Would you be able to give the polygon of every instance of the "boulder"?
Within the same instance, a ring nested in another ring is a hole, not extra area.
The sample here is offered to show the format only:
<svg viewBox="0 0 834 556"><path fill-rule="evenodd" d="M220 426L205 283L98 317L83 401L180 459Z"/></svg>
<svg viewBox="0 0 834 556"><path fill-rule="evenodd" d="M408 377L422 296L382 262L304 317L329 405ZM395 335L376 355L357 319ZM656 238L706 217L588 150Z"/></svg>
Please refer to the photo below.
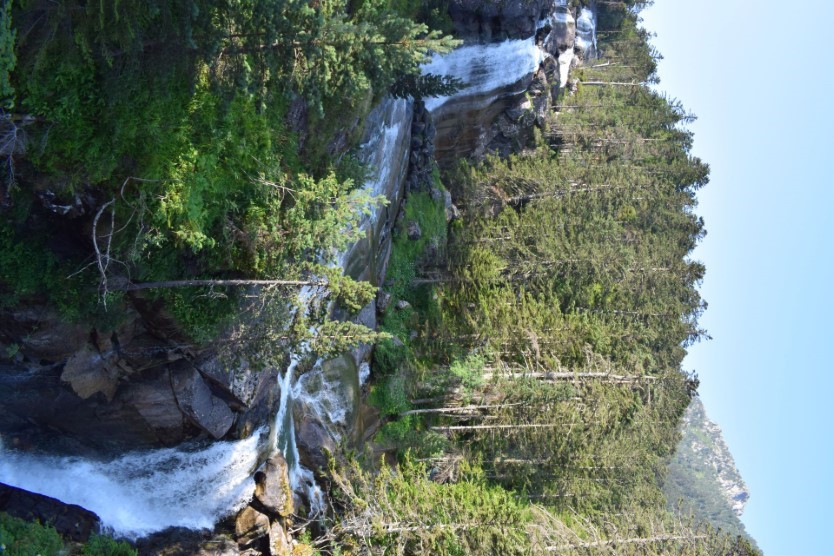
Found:
<svg viewBox="0 0 834 556"><path fill-rule="evenodd" d="M297 424L296 439L301 465L313 470L322 469L327 469L328 463L328 453L335 453L337 447L334 440L320 422L309 416L305 416Z"/></svg>
<svg viewBox="0 0 834 556"><path fill-rule="evenodd" d="M398 300L395 306L395 307L397 311L401 311L406 310L411 308L411 304L408 301L404 300Z"/></svg>
<svg viewBox="0 0 834 556"><path fill-rule="evenodd" d="M446 219L447 223L458 218L459 216L459 211L457 207L453 204L451 193L448 191L443 191L443 196Z"/></svg>
<svg viewBox="0 0 834 556"><path fill-rule="evenodd" d="M108 401L112 400L118 386L118 373L114 372L118 368L113 361L109 361L90 345L86 345L68 359L61 376L62 381L69 383L74 392L82 399L86 399L97 393L102 393Z"/></svg>
<svg viewBox="0 0 834 556"><path fill-rule="evenodd" d="M264 463L254 475L256 486L254 496L256 502L260 508L271 514L286 517L292 514L294 510L287 463L284 457L280 454L276 454Z"/></svg>
<svg viewBox="0 0 834 556"><path fill-rule="evenodd" d="M376 305L377 310L378 314L383 315L387 310L390 305L392 299L392 295L385 291L380 289L377 294Z"/></svg>
<svg viewBox="0 0 834 556"><path fill-rule="evenodd" d="M195 368L184 362L171 370L171 383L179 406L183 414L194 424L211 435L215 439L221 438L227 433L234 423L234 414L226 403L212 393L209 387Z"/></svg>
<svg viewBox="0 0 834 556"><path fill-rule="evenodd" d="M272 524L269 533L269 550L271 556L291 556L291 549L289 537L281 524L277 522Z"/></svg>
<svg viewBox="0 0 834 556"><path fill-rule="evenodd" d="M98 532L100 527L100 519L96 514L77 505L66 504L56 499L27 491L19 488L0 483L0 511L7 513L15 517L29 521L37 520L52 525L60 534L78 542L85 542L92 533Z"/></svg>
<svg viewBox="0 0 834 556"><path fill-rule="evenodd" d="M257 543L261 539L268 535L270 530L270 522L268 517L250 506L246 506L238 515L235 521L235 534L239 547L245 548Z"/></svg>
<svg viewBox="0 0 834 556"><path fill-rule="evenodd" d="M418 240L422 237L422 233L421 229L419 225L416 221L409 221L407 225L407 235L408 239L413 241Z"/></svg>

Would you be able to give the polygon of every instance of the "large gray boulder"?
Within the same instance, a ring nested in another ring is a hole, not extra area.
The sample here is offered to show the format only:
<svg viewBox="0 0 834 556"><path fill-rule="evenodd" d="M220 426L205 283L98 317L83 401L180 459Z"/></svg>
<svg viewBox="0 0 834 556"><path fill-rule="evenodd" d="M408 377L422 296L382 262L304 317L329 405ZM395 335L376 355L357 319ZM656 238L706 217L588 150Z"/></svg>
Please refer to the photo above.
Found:
<svg viewBox="0 0 834 556"><path fill-rule="evenodd" d="M256 484L253 504L257 504L260 508L270 514L286 518L294 512L292 494L286 459L280 454L275 454L259 468L254 477Z"/></svg>
<svg viewBox="0 0 834 556"><path fill-rule="evenodd" d="M233 425L235 417L228 405L221 399L213 394L211 390L197 370L185 362L171 371L171 383L179 406L184 415L194 424L216 439L222 438Z"/></svg>

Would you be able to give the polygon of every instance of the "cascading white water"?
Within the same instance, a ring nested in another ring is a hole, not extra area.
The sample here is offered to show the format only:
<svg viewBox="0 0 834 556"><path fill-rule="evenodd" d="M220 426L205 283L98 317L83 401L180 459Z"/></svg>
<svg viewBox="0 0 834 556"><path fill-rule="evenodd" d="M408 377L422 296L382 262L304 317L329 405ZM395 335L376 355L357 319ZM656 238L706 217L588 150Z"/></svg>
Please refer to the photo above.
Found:
<svg viewBox="0 0 834 556"><path fill-rule="evenodd" d="M489 95L521 81L536 70L544 58L544 53L535 43L534 37L521 40L508 40L500 43L463 46L445 55L434 55L430 62L422 66L423 74L449 75L462 80L467 85L454 96L467 97L486 96L484 103L489 104L494 100ZM425 100L427 110L434 111L449 101L453 97L433 97ZM521 87L516 93L524 92Z"/></svg>
<svg viewBox="0 0 834 556"><path fill-rule="evenodd" d="M322 417L323 424L345 422L347 402L339 397L339 385L328 383L321 373L321 361L296 381L296 369L304 353L294 354L280 382L280 400L275 418L270 427L263 427L245 440L208 443L187 443L177 447L126 454L113 459L100 461L72 456L59 457L17 452L5 448L0 437L0 482L56 498L66 503L77 504L98 514L104 526L118 536L137 538L169 527L210 528L221 518L236 511L248 503L254 488L252 476L258 465L274 450L281 450L288 462L290 480L294 490L305 492L314 513L324 507L324 499L311 471L300 465L292 409L294 401L301 401ZM373 172L364 189L373 196L383 193L385 183L392 179L391 169L399 137L410 117L407 101L399 100L391 105L389 118L374 139L363 145L361 154ZM320 292L315 288L306 287L299 292L296 304L304 310L315 301ZM372 215L361 223L363 229L376 224L376 216ZM340 253L334 258L343 267L348 254ZM313 388L316 378L322 383Z"/></svg>
<svg viewBox="0 0 834 556"><path fill-rule="evenodd" d="M534 36L527 39L506 40L500 43L469 45L458 48L445 55L434 55L431 61L422 66L423 74L449 75L461 80L467 85L452 97L434 97L426 100L426 106L432 113L454 98L467 97L478 98L477 104L485 106L495 101L496 96L523 93L524 87L519 86L517 91L507 91L508 87L522 83L525 77L533 74L550 54L537 45ZM589 7L582 7L576 22L576 46L580 48L586 59L594 55L596 51L596 12L592 3ZM574 19L567 7L567 0L554 0L550 16L540 21L538 27L573 24ZM573 50L569 49L559 55L561 87L566 85L569 68L574 56ZM545 37L543 44L549 42Z"/></svg>
<svg viewBox="0 0 834 556"><path fill-rule="evenodd" d="M597 52L596 21L596 12L592 5L591 7L582 7L576 21L576 33L575 44L583 53L586 60L596 56Z"/></svg>
<svg viewBox="0 0 834 556"><path fill-rule="evenodd" d="M266 431L265 427L247 439L235 442L195 443L147 452L130 453L109 461L98 461L76 457L57 457L15 452L0 447L0 481L18 487L57 498L66 503L77 504L98 514L102 519L103 525L119 535L136 538L173 526L197 529L212 527L219 518L244 506L251 497L253 487L251 478L259 459L259 449Z"/></svg>
<svg viewBox="0 0 834 556"><path fill-rule="evenodd" d="M323 498L311 472L300 465L293 420L293 402L303 402L320 416L325 424L342 424L347 414L346 401L340 394L341 387L323 376L321 361L294 382L299 356L293 356L281 380L279 408L271 427L263 427L244 440L207 443L186 443L178 447L131 453L105 461L69 456L60 457L18 452L5 448L0 437L0 481L89 509L100 516L104 525L117 535L136 538L174 526L197 529L210 528L223 516L231 514L249 502L253 488L252 475L261 461L273 450L280 450L287 458L293 489L305 491L314 511L323 505ZM537 69L547 55L531 38L488 45L464 46L423 66L423 72L456 76L469 84L455 96L483 96L488 104L491 94L521 81ZM371 195L381 194L390 180L398 147L410 116L407 101L389 101L389 118L362 148L362 159L375 174L364 186ZM595 49L596 43L594 11L583 9L579 19L591 29L587 39ZM299 293L300 307L311 302L317 292L306 288ZM364 230L379 226L377 212L360 223ZM433 112L452 98L427 99L426 105ZM350 249L336 257L338 264L344 269L350 254ZM371 371L366 364L359 368L359 379L363 384ZM565 0L555 0L555 6L564 6Z"/></svg>

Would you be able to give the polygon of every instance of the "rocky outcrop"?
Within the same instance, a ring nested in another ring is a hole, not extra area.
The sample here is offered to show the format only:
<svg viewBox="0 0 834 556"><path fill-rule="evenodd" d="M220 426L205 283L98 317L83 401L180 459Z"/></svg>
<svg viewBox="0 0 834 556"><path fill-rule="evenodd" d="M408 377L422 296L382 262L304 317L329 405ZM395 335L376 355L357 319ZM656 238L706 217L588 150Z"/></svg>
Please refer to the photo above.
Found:
<svg viewBox="0 0 834 556"><path fill-rule="evenodd" d="M454 75L465 83L466 87L451 98L428 99L427 104L437 131L434 145L438 164L444 169L464 156L479 159L491 151L503 155L523 149L534 138L533 125L544 127L544 120L559 92L567 85L569 69L592 54L587 40L577 42L577 10L568 8L565 2L548 3L541 7L534 2L522 5L528 9L526 33L507 35L523 37L484 44L468 44L445 56L437 56L423 68L426 73ZM483 13L487 16L497 10L520 10L521 6L511 2L490 4L479 2L457 4L459 8L479 21ZM584 28L594 23L592 10L583 7L580 11L584 31L593 40L593 31ZM456 22L465 21L458 12Z"/></svg>
<svg viewBox="0 0 834 556"><path fill-rule="evenodd" d="M749 497L749 492L736 466L730 450L723 438L720 427L708 418L699 397L692 399L681 424L682 438L670 462L664 487L664 491L672 511L681 511L687 516L691 514L725 531L749 537L739 518Z"/></svg>
<svg viewBox="0 0 834 556"><path fill-rule="evenodd" d="M192 423L216 439L222 438L229 430L234 422L234 416L228 405L213 393L198 371L190 365L183 362L170 371L171 384L179 407L186 418Z"/></svg>
<svg viewBox="0 0 834 556"><path fill-rule="evenodd" d="M0 483L0 511L21 519L32 521L36 520L42 523L51 525L62 535L75 541L82 542L86 541L92 533L98 532L100 527L100 519L96 514L78 506L64 503L52 498Z"/></svg>
<svg viewBox="0 0 834 556"><path fill-rule="evenodd" d="M452 0L449 4L449 14L452 20L456 36L470 40L486 42L510 39L522 39L530 37L535 33L540 22L548 16L554 0L498 0L494 1L474 0ZM567 4L562 0L557 0L556 4Z"/></svg>
<svg viewBox="0 0 834 556"><path fill-rule="evenodd" d="M0 431L26 445L59 434L89 448L119 451L124 449L173 445L185 439L204 434L216 439L228 435L243 437L265 422L274 405L274 387L277 370L252 368L243 357L229 362L210 349L196 356L183 347L188 344L177 335L173 321L159 308L135 298L137 310L128 312L125 322L110 332L66 322L45 306L33 305L0 311L0 356L6 355L7 362L0 361L0 393L4 400L4 411L0 413ZM56 444L48 441L43 447L54 449Z"/></svg>
<svg viewBox="0 0 834 556"><path fill-rule="evenodd" d="M261 466L254 476L256 485L253 503L257 504L267 513L280 517L288 517L294 512L292 493L288 472L287 462L281 454L275 454Z"/></svg>
<svg viewBox="0 0 834 556"><path fill-rule="evenodd" d="M708 418L700 398L695 397L690 404L684 417L682 428L684 432L683 442L687 444L681 447L690 453L696 459L713 472L719 484L722 495L737 516L741 516L749 497L749 491L737 468L729 448L723 438L721 428Z"/></svg>

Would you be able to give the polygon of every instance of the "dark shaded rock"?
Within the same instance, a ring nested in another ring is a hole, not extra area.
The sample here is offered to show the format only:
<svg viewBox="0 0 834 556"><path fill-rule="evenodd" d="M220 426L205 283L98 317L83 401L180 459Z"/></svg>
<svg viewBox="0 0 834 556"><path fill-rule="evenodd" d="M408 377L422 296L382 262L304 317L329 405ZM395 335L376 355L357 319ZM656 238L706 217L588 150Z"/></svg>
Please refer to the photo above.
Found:
<svg viewBox="0 0 834 556"><path fill-rule="evenodd" d="M172 527L138 540L136 546L139 556L238 556L240 552L238 545L235 541L227 536L204 531L198 531L177 527Z"/></svg>
<svg viewBox="0 0 834 556"><path fill-rule="evenodd" d="M28 305L0 311L0 338L7 339L5 343L18 345L21 353L29 359L35 361L45 360L52 362L62 361L74 353L85 344L90 334L89 326L65 323L55 311L43 305Z"/></svg>
<svg viewBox="0 0 834 556"><path fill-rule="evenodd" d="M454 25L455 35L459 37L484 41L496 41L511 38L528 38L535 34L538 22L549 13L552 2L547 0L507 0L500 2L477 0L453 0L449 6L449 13Z"/></svg>
<svg viewBox="0 0 834 556"><path fill-rule="evenodd" d="M422 233L421 229L419 225L416 221L409 221L407 225L407 236L409 240L418 240L422 237Z"/></svg>
<svg viewBox="0 0 834 556"><path fill-rule="evenodd" d="M293 513L292 490L289 480L287 462L281 454L275 454L259 468L254 477L256 484L254 496L259 508L271 514L286 517Z"/></svg>
<svg viewBox="0 0 834 556"><path fill-rule="evenodd" d="M383 315L387 310L390 305L392 298L391 294L383 290L379 290L377 294L376 302L376 306L378 314Z"/></svg>
<svg viewBox="0 0 834 556"><path fill-rule="evenodd" d="M335 453L336 448L336 444L332 438L320 422L306 415L304 418L297 422L296 440L299 451L301 464L313 470L322 469L327 469L328 463L328 453Z"/></svg>
<svg viewBox="0 0 834 556"><path fill-rule="evenodd" d="M257 544L269 534L270 526L269 518L264 514L256 510L250 506L246 506L238 515L235 521L235 534L239 547L244 548Z"/></svg>
<svg viewBox="0 0 834 556"><path fill-rule="evenodd" d="M61 534L75 541L82 542L86 541L92 533L98 532L100 527L100 519L96 514L77 505L66 504L56 499L27 491L22 489L0 483L0 510L18 518L30 521L38 520L43 523L49 523Z"/></svg>
<svg viewBox="0 0 834 556"><path fill-rule="evenodd" d="M221 399L213 394L209 387L195 368L187 364L181 364L171 371L171 381L178 405L183 413L191 422L217 439L221 438L227 433L234 423L234 415L228 405Z"/></svg>
<svg viewBox="0 0 834 556"><path fill-rule="evenodd" d="M184 417L173 391L168 373L159 373L155 379L131 383L125 386L119 400L124 401L134 408L156 435L164 444L172 444L184 439Z"/></svg>

